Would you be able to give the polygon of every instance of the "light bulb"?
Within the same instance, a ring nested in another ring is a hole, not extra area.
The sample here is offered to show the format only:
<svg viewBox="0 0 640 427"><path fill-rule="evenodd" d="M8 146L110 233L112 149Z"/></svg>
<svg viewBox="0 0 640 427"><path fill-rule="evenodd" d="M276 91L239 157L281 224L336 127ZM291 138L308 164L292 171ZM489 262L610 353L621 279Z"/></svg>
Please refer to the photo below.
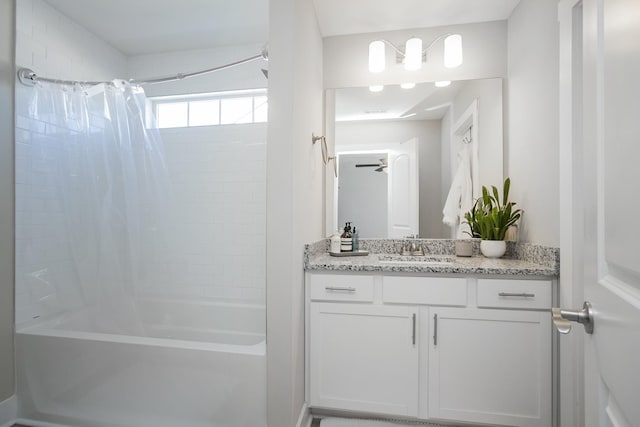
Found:
<svg viewBox="0 0 640 427"><path fill-rule="evenodd" d="M446 87L450 85L451 83L451 81L438 81L434 83L436 87Z"/></svg>
<svg viewBox="0 0 640 427"><path fill-rule="evenodd" d="M371 85L373 86L369 86L370 93L371 92L379 92L383 91L384 87L383 85Z"/></svg>
<svg viewBox="0 0 640 427"><path fill-rule="evenodd" d="M422 40L418 38L412 38L406 41L405 47L405 51L404 66L405 70L411 71L420 69L422 66Z"/></svg>
<svg viewBox="0 0 640 427"><path fill-rule="evenodd" d="M383 41L374 41L369 44L369 72L376 73L384 71L385 67L385 45Z"/></svg>
<svg viewBox="0 0 640 427"><path fill-rule="evenodd" d="M445 38L444 43L444 66L448 68L452 68L457 67L462 64L463 60L462 42L462 38L460 34L454 34Z"/></svg>
<svg viewBox="0 0 640 427"><path fill-rule="evenodd" d="M400 84L400 87L403 89L412 89L414 88L416 84L412 82L408 82L410 83L404 83Z"/></svg>

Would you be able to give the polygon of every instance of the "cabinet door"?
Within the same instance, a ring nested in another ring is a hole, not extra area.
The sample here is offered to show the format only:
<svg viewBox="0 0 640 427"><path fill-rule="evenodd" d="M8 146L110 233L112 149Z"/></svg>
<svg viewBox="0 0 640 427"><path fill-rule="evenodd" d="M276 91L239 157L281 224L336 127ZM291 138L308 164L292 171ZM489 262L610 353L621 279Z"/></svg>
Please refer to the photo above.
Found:
<svg viewBox="0 0 640 427"><path fill-rule="evenodd" d="M418 396L418 330L417 311L414 307L365 305L338 303L312 303L310 315L310 404L314 407L351 410L394 415L417 416Z"/></svg>
<svg viewBox="0 0 640 427"><path fill-rule="evenodd" d="M428 404L430 418L525 427L547 427L552 425L552 390L551 371L552 361L550 316L548 312L443 308L430 310L429 383Z"/></svg>

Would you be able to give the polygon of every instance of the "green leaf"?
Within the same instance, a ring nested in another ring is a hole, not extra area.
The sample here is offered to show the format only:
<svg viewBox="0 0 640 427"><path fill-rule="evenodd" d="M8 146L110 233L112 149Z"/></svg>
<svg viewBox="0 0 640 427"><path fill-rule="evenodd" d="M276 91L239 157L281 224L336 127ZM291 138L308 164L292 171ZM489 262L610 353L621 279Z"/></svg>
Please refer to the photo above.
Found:
<svg viewBox="0 0 640 427"><path fill-rule="evenodd" d="M498 191L496 187L494 186L492 186L493 196L499 208L500 204L500 203Z"/></svg>
<svg viewBox="0 0 640 427"><path fill-rule="evenodd" d="M511 178L507 177L504 183L503 190L503 203L507 203L508 199L509 192L510 188L510 179Z"/></svg>
<svg viewBox="0 0 640 427"><path fill-rule="evenodd" d="M498 190L495 186L491 186L491 193L487 187L482 186L482 195L474 203L470 211L464 214L465 223L469 225L470 231L464 231L472 237L479 237L486 240L504 240L507 229L511 226L517 224L521 217L521 209L514 209L516 203L508 201L510 186L510 179L508 178L504 181L503 192L503 199L501 204Z"/></svg>

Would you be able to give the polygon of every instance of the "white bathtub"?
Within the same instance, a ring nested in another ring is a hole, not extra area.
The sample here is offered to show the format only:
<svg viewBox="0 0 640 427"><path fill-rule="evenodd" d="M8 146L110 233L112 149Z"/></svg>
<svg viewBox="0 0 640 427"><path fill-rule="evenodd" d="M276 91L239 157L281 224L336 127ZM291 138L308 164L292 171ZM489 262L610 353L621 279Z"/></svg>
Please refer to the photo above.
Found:
<svg viewBox="0 0 640 427"><path fill-rule="evenodd" d="M80 427L103 426L257 427L266 426L265 307L259 305L190 301L172 301L157 299L138 299L135 303L82 310L18 329L16 337L18 372L18 397L23 418L38 420Z"/></svg>

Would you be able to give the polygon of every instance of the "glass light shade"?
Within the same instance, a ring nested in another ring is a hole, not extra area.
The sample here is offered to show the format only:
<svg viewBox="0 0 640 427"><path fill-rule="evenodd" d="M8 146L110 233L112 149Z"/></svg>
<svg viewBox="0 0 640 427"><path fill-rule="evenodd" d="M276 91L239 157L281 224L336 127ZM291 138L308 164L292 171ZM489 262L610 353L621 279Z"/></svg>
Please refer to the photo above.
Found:
<svg viewBox="0 0 640 427"><path fill-rule="evenodd" d="M438 81L434 83L436 87L445 87L450 85L451 83L451 81Z"/></svg>
<svg viewBox="0 0 640 427"><path fill-rule="evenodd" d="M400 84L400 87L403 89L412 89L414 88L416 84L412 82L408 82L410 83L404 83Z"/></svg>
<svg viewBox="0 0 640 427"><path fill-rule="evenodd" d="M462 42L462 38L460 34L454 34L445 38L444 43L444 66L448 68L452 68L457 67L462 64L463 60Z"/></svg>
<svg viewBox="0 0 640 427"><path fill-rule="evenodd" d="M421 69L422 65L422 40L418 38L412 38L406 41L405 48L404 68L409 71Z"/></svg>
<svg viewBox="0 0 640 427"><path fill-rule="evenodd" d="M385 45L383 41L374 41L369 44L369 72L376 73L384 71L385 67Z"/></svg>
<svg viewBox="0 0 640 427"><path fill-rule="evenodd" d="M370 93L371 92L379 92L383 91L384 87L383 85L371 85L373 86L369 86Z"/></svg>

